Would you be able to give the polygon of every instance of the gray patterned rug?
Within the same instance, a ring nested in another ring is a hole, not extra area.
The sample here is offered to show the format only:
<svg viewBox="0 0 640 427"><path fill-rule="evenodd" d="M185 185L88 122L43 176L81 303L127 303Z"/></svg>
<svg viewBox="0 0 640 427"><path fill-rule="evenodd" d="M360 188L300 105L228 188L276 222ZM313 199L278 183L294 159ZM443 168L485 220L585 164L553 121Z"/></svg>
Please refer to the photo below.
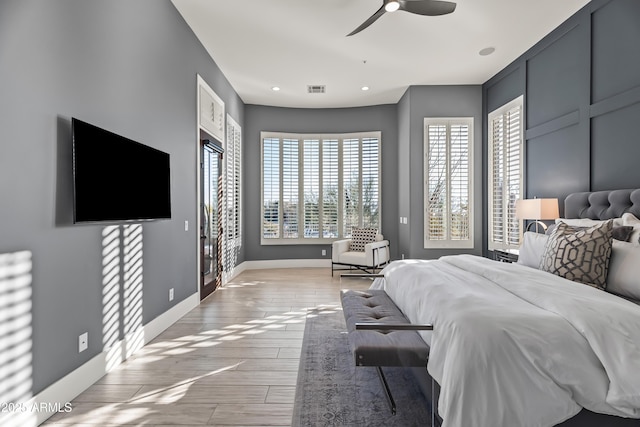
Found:
<svg viewBox="0 0 640 427"><path fill-rule="evenodd" d="M292 426L400 426L405 427L430 425L429 405L420 390L417 382L408 369L387 367L383 368L397 406L397 413L394 417L391 413L379 378L374 367L355 367L354 360L347 343L346 329L343 314L339 307L328 307L309 312L304 333L298 377Z"/></svg>

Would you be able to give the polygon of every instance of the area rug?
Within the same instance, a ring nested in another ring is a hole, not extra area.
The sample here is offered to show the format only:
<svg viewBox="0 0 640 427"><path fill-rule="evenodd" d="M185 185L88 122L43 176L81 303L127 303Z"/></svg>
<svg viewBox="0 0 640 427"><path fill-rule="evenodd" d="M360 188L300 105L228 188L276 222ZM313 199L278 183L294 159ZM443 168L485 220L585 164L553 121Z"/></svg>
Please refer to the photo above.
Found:
<svg viewBox="0 0 640 427"><path fill-rule="evenodd" d="M429 405L409 369L388 367L383 369L396 403L397 415L392 415L380 380L374 367L356 367L348 345L344 317L340 307L328 306L310 311L307 316L298 375L292 426L368 426L401 426L406 427L431 425Z"/></svg>

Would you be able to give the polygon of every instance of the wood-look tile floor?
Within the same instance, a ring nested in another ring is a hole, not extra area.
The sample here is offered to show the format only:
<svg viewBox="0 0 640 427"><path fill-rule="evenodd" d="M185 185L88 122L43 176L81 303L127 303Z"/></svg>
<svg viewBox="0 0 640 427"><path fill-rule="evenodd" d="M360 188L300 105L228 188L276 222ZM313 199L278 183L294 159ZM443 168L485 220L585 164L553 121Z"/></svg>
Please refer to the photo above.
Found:
<svg viewBox="0 0 640 427"><path fill-rule="evenodd" d="M368 279L332 277L328 268L298 268L245 271L213 294L124 363L106 375L74 400L72 412L55 414L43 425L86 426L189 426L204 425L227 426L289 426L291 422L301 347L307 310L324 305L334 306L339 304L340 288L367 289L371 283Z"/></svg>

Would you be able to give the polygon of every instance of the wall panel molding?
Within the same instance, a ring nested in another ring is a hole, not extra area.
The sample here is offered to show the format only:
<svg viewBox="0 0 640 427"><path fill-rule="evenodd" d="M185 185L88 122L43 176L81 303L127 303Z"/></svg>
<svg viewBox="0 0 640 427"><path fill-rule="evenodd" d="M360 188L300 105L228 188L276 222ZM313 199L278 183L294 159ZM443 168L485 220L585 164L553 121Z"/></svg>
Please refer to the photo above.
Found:
<svg viewBox="0 0 640 427"><path fill-rule="evenodd" d="M615 95L593 104L590 107L589 115L591 118L610 113L617 110L630 106L636 103L640 102L640 85L630 90L616 95Z"/></svg>
<svg viewBox="0 0 640 427"><path fill-rule="evenodd" d="M553 132L555 132L566 127L572 126L580 123L581 118L579 109L572 112L556 118L544 123L529 129L525 130L525 140L531 140Z"/></svg>

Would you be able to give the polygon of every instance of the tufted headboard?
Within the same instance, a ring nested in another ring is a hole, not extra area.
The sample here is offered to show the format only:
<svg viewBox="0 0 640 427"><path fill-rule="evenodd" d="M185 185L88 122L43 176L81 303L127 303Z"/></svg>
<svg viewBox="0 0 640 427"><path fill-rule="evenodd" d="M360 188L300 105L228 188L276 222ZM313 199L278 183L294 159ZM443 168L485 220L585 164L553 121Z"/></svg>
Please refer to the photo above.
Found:
<svg viewBox="0 0 640 427"><path fill-rule="evenodd" d="M623 213L630 212L640 219L640 189L623 189L619 190L571 193L567 196L564 203L565 208L564 215L567 218L578 218L607 219L621 217Z"/></svg>

